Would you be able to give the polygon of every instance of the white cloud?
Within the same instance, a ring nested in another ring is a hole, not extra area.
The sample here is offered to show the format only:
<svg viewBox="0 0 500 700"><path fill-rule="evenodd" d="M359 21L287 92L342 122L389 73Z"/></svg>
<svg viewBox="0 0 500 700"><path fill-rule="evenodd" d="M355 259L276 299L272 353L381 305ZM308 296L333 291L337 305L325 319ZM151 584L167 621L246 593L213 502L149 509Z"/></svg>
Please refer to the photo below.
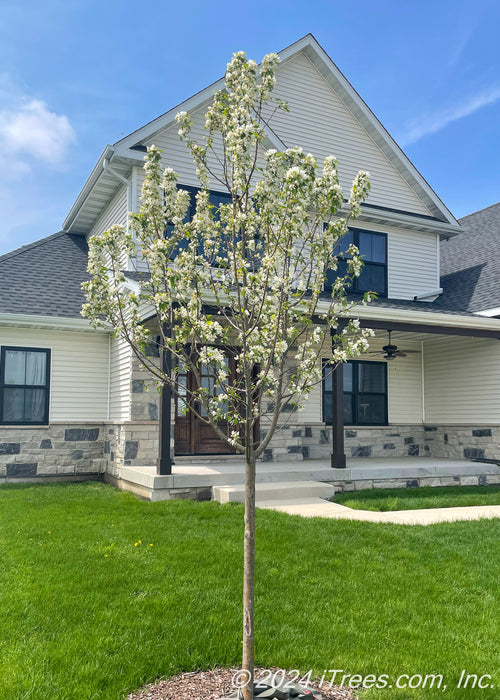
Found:
<svg viewBox="0 0 500 700"><path fill-rule="evenodd" d="M15 104L0 110L0 147L4 154L27 156L54 166L60 166L64 161L69 145L75 141L75 133L66 115L59 115L49 109L46 103L37 99L23 98L14 99ZM27 162L20 161L21 170L25 170L28 166Z"/></svg>
<svg viewBox="0 0 500 700"><path fill-rule="evenodd" d="M0 227L0 254L58 230L61 216L60 203L54 195L54 183L61 181L61 171L66 167L69 148L76 140L75 133L67 116L56 112L45 102L29 94L28 90L14 81L9 75L0 72L0 209L3 214L3 223Z"/></svg>
<svg viewBox="0 0 500 700"><path fill-rule="evenodd" d="M493 86L469 98L462 103L454 106L434 113L426 114L408 122L405 132L397 139L403 147L416 142L426 136L440 131L450 124L470 115L474 113L485 106L492 105L500 99L500 86Z"/></svg>

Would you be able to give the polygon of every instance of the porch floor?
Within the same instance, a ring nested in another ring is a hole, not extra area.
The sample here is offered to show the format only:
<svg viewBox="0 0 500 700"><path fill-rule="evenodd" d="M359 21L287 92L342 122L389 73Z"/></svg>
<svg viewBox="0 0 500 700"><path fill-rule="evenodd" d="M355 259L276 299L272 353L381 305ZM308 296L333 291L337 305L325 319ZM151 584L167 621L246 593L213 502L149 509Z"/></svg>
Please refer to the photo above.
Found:
<svg viewBox="0 0 500 700"><path fill-rule="evenodd" d="M330 482L354 482L356 488L363 488L363 483L396 479L402 481L448 477L457 481L464 477L497 476L500 483L500 465L471 461L424 457L372 458L347 458L347 469L331 469L329 459L312 459L301 461L258 463L256 478L258 482L303 481ZM207 489L216 486L242 484L244 480L244 461L239 457L203 458L190 457L188 462L180 458L173 467L171 475L157 475L155 466L127 466L122 468L121 486L156 500L167 497L167 490ZM367 488L373 484L366 483Z"/></svg>

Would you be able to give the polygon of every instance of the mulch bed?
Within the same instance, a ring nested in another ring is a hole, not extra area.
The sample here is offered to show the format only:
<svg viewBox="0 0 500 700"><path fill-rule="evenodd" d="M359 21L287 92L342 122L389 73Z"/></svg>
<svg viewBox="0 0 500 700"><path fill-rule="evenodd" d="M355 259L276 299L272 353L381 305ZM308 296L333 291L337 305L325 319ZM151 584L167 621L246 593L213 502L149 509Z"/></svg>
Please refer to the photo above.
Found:
<svg viewBox="0 0 500 700"><path fill-rule="evenodd" d="M219 700L235 690L232 684L232 678L239 669L218 668L210 671L187 672L145 687L136 694L130 694L126 700ZM326 682L321 688L313 685L309 686L311 690L319 690L324 700L356 700L356 697L351 689L334 686L330 688ZM256 669L256 677L260 678ZM272 668L273 672L280 670Z"/></svg>

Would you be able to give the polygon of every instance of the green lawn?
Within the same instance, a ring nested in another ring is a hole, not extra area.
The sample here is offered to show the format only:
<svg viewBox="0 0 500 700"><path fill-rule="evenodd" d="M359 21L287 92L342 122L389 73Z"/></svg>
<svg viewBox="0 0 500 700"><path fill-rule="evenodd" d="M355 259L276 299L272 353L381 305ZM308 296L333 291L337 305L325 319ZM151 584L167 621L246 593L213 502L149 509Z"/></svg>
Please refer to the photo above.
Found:
<svg viewBox="0 0 500 700"><path fill-rule="evenodd" d="M405 489L373 489L335 494L332 500L350 508L363 510L380 511L391 511L481 505L500 505L500 486L472 486L470 487L428 487Z"/></svg>
<svg viewBox="0 0 500 700"><path fill-rule="evenodd" d="M243 507L189 502L146 503L101 484L0 488L0 698L48 700L118 698L149 680L187 670L238 664L241 650L240 617ZM367 691L365 698L451 698L498 699L498 689L461 691L454 687L462 670L495 676L493 682L499 685L500 524L498 520L410 527L294 517L268 511L258 511L257 544L256 661L265 668L271 665L321 672L325 669L343 669L349 673L392 675L442 672L449 690Z"/></svg>

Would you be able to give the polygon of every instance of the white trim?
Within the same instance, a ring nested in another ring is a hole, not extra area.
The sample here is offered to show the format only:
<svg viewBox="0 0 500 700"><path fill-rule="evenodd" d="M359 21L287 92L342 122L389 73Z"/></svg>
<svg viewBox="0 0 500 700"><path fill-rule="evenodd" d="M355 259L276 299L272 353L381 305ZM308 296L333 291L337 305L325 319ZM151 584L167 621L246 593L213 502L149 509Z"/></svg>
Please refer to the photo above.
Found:
<svg viewBox="0 0 500 700"><path fill-rule="evenodd" d="M405 309L403 310L392 308L383 308L379 306L367 304L366 306L360 305L356 305L349 311L348 316L368 320L393 321L397 322L433 325L448 327L465 328L490 330L499 331L499 339L500 337L500 319L480 318L477 316L464 316L457 314L450 314L409 310ZM321 313L321 308L317 310Z"/></svg>
<svg viewBox="0 0 500 700"><path fill-rule="evenodd" d="M104 170L103 166L105 161L110 160L114 152L113 146L107 145L103 151L92 171L86 181L76 200L63 223L62 228L64 231L68 231L76 218L80 210L88 198L90 196L95 185L101 176Z"/></svg>
<svg viewBox="0 0 500 700"><path fill-rule="evenodd" d="M0 326L43 328L72 331L103 333L107 334L112 333L112 328L93 328L89 321L85 319L45 316L26 314L0 313Z"/></svg>
<svg viewBox="0 0 500 700"><path fill-rule="evenodd" d="M428 299L432 297L436 297L442 294L444 290L440 286L440 288L424 293L414 296L413 299L418 301Z"/></svg>
<svg viewBox="0 0 500 700"><path fill-rule="evenodd" d="M495 307L493 308L484 310L476 312L473 312L478 316L490 318L500 316L500 307Z"/></svg>
<svg viewBox="0 0 500 700"><path fill-rule="evenodd" d="M437 276L436 285L439 289L441 285L441 270L440 247L440 240L439 236L436 236L436 247L437 269Z"/></svg>

